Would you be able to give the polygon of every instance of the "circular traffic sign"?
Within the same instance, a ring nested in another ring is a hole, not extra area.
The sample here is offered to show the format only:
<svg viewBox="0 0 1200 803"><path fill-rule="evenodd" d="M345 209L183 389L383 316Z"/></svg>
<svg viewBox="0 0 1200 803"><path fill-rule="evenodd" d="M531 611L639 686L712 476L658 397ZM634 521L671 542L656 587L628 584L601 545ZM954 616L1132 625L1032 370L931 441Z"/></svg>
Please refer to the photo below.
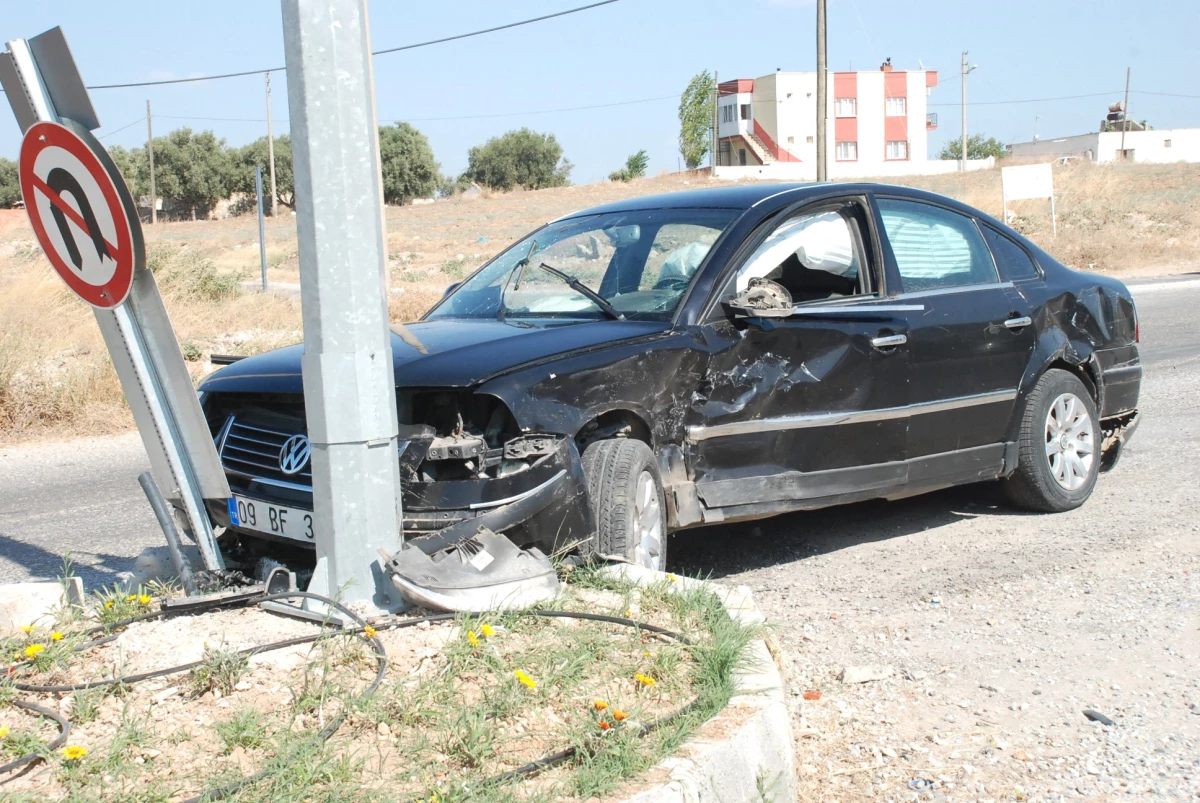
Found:
<svg viewBox="0 0 1200 803"><path fill-rule="evenodd" d="M26 131L20 151L19 180L26 208L33 230L51 264L70 289L93 306L110 309L124 302L131 288L137 257L132 217L133 201L106 153L92 137L55 122L37 122Z"/></svg>

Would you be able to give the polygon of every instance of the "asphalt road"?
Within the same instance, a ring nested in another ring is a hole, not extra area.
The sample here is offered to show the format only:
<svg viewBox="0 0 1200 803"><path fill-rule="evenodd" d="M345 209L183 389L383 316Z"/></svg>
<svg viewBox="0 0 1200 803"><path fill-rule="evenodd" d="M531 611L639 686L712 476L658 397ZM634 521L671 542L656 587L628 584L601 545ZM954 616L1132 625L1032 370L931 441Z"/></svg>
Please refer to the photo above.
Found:
<svg viewBox="0 0 1200 803"><path fill-rule="evenodd" d="M0 449L0 582L58 577L64 556L69 554L88 587L112 582L116 573L131 568L133 560L144 548L164 543L136 479L148 463L137 434L124 436ZM1132 282L1141 316L1142 357L1146 367L1146 385L1152 384L1165 372L1188 372L1200 376L1200 339L1195 321L1200 312L1200 279L1189 276ZM688 541L679 536L671 546L679 568L707 572L718 568L688 555ZM1155 442L1144 431L1131 442L1133 451L1165 449L1168 444ZM714 528L698 540L719 539L722 528ZM856 507L869 516L878 506Z"/></svg>

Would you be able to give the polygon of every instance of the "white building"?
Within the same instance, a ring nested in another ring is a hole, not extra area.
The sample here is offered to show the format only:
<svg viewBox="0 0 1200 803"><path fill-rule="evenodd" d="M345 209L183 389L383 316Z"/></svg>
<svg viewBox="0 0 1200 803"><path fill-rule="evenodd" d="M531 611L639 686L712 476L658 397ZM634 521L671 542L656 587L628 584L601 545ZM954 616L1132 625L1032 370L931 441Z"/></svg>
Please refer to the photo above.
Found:
<svg viewBox="0 0 1200 803"><path fill-rule="evenodd" d="M957 162L928 160L928 132L937 128L936 114L927 113L927 98L937 82L936 70L897 71L887 62L878 71L830 72L827 81L827 121L828 177L835 179L957 171ZM718 90L718 149L714 174L720 178L758 178L811 180L816 178L816 72L778 72L755 79L737 79L720 83ZM991 166L992 160L981 160L970 167Z"/></svg>
<svg viewBox="0 0 1200 803"><path fill-rule="evenodd" d="M1183 128L1179 129L1156 129L1120 131L1106 131L1060 138L1039 140L1008 145L1009 154L1015 158L1056 158L1070 156L1101 162L1117 161L1121 156L1122 132L1124 136L1124 160L1151 163L1200 162L1200 128Z"/></svg>

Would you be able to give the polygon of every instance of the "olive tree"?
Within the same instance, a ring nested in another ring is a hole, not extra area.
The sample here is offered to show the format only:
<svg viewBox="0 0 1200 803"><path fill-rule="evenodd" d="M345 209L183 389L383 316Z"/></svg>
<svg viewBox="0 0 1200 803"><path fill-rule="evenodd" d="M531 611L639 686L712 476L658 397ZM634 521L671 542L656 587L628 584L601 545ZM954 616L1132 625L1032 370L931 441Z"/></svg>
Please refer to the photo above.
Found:
<svg viewBox="0 0 1200 803"><path fill-rule="evenodd" d="M401 122L391 126L381 127L379 131L382 182L385 202L389 204L402 204L415 198L425 198L433 196L438 189L441 179L440 168L427 137L409 123Z"/></svg>
<svg viewBox="0 0 1200 803"><path fill-rule="evenodd" d="M518 187L532 189L563 186L569 183L569 174L573 165L563 157L563 150L553 134L542 134L523 127L488 140L485 144L471 148L468 155L468 166L463 175L465 179L493 189L505 191Z"/></svg>

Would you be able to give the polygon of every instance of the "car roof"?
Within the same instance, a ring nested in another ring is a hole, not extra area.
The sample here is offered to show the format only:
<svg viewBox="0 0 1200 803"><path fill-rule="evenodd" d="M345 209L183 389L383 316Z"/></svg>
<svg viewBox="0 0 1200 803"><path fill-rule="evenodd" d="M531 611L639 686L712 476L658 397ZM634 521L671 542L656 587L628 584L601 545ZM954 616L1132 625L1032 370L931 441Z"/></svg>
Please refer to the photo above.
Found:
<svg viewBox="0 0 1200 803"><path fill-rule="evenodd" d="M825 185L814 183L786 183L764 182L760 183L721 186L629 198L575 212L565 215L562 219L605 213L677 208L706 208L747 209L768 198L781 193L808 188L819 188Z"/></svg>

